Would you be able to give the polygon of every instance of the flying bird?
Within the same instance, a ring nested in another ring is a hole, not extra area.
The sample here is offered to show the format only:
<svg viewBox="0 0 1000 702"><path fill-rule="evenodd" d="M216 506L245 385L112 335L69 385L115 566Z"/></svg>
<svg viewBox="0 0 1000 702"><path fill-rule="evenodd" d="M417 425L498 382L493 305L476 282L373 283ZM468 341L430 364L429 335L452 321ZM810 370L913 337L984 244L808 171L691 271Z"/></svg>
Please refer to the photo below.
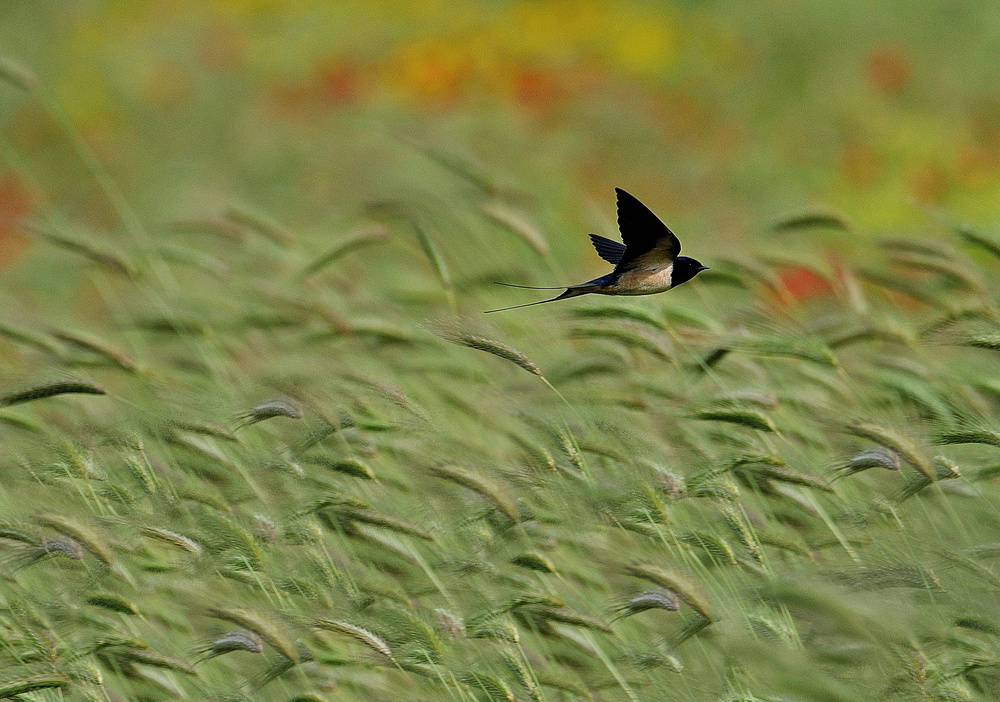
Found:
<svg viewBox="0 0 1000 702"><path fill-rule="evenodd" d="M590 234L590 238L600 257L615 266L612 272L587 282L566 287L563 293L551 299L487 311L496 312L546 303L592 293L606 295L643 295L664 292L687 281L708 268L695 259L678 255L681 249L680 240L644 204L623 189L616 188L618 225L623 244L595 234ZM544 290L557 288L544 288L498 283L509 287Z"/></svg>

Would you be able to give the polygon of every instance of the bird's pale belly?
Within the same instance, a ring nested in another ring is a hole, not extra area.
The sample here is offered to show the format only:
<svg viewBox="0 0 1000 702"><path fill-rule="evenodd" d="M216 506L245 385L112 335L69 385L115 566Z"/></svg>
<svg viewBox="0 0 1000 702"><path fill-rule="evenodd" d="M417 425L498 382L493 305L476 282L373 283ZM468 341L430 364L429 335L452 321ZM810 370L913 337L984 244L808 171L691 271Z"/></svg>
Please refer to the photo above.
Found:
<svg viewBox="0 0 1000 702"><path fill-rule="evenodd" d="M617 279L609 292L613 294L624 295L642 295L663 292L671 288L671 280L672 266L668 266L661 269L638 269L625 272Z"/></svg>

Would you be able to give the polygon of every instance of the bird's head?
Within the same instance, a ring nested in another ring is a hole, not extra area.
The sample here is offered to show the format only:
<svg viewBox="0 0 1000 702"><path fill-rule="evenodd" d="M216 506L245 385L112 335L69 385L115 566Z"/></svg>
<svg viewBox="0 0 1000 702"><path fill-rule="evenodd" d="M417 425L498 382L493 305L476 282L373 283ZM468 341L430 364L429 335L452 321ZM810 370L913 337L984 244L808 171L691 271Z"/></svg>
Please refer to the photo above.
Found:
<svg viewBox="0 0 1000 702"><path fill-rule="evenodd" d="M693 258L682 256L678 256L674 262L671 277L671 287L675 287L693 278L702 271L709 269L697 260Z"/></svg>

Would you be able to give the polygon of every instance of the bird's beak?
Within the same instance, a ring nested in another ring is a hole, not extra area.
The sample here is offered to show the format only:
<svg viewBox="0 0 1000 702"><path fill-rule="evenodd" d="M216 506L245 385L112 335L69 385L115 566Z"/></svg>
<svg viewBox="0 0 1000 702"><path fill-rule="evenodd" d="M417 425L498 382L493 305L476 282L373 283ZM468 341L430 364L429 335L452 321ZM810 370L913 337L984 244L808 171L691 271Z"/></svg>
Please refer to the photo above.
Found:
<svg viewBox="0 0 1000 702"><path fill-rule="evenodd" d="M700 265L699 271L708 270L709 270L709 267L707 266L702 265L701 267Z"/></svg>

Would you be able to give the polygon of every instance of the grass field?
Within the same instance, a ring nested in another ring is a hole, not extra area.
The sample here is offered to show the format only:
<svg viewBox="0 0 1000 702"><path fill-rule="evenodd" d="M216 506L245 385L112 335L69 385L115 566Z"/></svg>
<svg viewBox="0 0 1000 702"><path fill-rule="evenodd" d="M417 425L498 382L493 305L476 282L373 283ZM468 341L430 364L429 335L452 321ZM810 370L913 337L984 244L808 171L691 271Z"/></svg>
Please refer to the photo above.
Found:
<svg viewBox="0 0 1000 702"><path fill-rule="evenodd" d="M60 7L34 0L0 8L0 492L0 699L47 700L757 701L988 700L1000 698L1000 510L1000 307L1000 101L990 3L802 3L752 11L743 3L470 2L438 3L72 2ZM541 299L545 293L496 287L494 281L543 286L585 281L607 269L589 247L588 231L614 237L614 186L646 201L711 270L664 296L624 299L591 297L486 316L483 310Z"/></svg>

